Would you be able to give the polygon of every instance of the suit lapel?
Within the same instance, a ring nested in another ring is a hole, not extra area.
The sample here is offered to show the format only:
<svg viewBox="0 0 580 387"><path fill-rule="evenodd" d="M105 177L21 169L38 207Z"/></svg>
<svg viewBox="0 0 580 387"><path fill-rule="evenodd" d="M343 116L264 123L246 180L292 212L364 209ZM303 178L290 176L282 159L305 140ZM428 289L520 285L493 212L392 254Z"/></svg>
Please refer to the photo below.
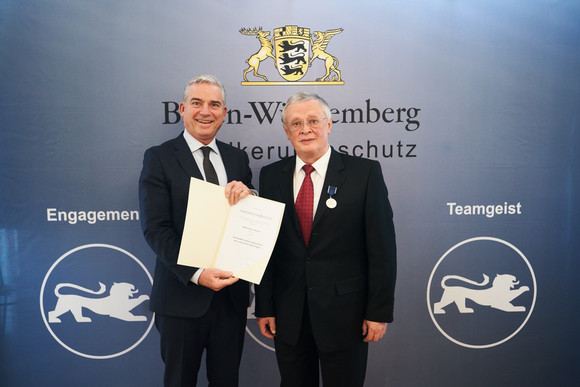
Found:
<svg viewBox="0 0 580 387"><path fill-rule="evenodd" d="M183 133L175 139L174 146L174 154L177 159L179 163L188 175L203 180L203 177L194 159L190 149L185 140Z"/></svg>
<svg viewBox="0 0 580 387"><path fill-rule="evenodd" d="M323 217L326 212L331 210L326 206L326 201L329 197L327 191L329 186L337 187L337 193L341 192L341 188L344 183L347 175L343 173L345 168L341 156L333 148L332 151L327 170L315 216L314 216L312 229L314 229L319 220Z"/></svg>
<svg viewBox="0 0 580 387"><path fill-rule="evenodd" d="M224 165L226 172L227 181L225 182L227 183L234 179L229 177L234 175L231 169L235 164L230 160L231 154L226 150L228 149L224 146L224 144L219 141L215 140L220 152L220 156Z"/></svg>
<svg viewBox="0 0 580 387"><path fill-rule="evenodd" d="M296 161L296 156L288 158L286 163L282 166L281 171L278 177L278 184L281 192L283 196L283 200L287 205L290 210L289 212L291 221L297 232L299 232L298 220L296 213L294 199L293 180L294 172Z"/></svg>

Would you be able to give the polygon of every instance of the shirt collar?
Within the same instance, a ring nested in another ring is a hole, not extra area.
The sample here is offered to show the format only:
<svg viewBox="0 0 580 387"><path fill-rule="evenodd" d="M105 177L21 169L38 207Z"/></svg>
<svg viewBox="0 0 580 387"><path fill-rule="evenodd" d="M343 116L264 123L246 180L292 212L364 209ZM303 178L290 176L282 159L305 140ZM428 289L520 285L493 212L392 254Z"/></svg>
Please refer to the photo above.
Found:
<svg viewBox="0 0 580 387"><path fill-rule="evenodd" d="M191 152L193 153L201 148L201 147L206 146L193 137L187 130L184 130L184 138ZM214 138L207 146L211 148L212 150L218 154L220 154L219 150L217 146L216 139Z"/></svg>
<svg viewBox="0 0 580 387"><path fill-rule="evenodd" d="M328 166L330 158L332 147L331 149L330 145L326 153L314 163L312 165L317 173L322 176L325 176ZM302 169L302 167L306 164L300 157L296 156L295 174L299 173Z"/></svg>

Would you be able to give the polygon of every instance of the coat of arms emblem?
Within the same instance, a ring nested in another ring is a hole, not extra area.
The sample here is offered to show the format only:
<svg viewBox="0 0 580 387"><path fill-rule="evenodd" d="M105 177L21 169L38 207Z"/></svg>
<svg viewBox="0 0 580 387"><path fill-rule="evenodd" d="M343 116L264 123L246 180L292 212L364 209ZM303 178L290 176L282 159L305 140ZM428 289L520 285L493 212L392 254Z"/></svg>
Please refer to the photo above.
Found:
<svg viewBox="0 0 580 387"><path fill-rule="evenodd" d="M289 81L296 81L302 78L306 72L309 64L310 42L310 30L306 28L300 28L296 26L290 26L274 29L274 46L277 72L284 78Z"/></svg>
<svg viewBox="0 0 580 387"><path fill-rule="evenodd" d="M325 51L332 37L343 31L341 28L329 30L324 32L318 31L311 32L309 28L300 27L295 25L289 25L274 29L272 33L261 28L247 29L241 29L240 33L249 36L256 36L260 43L260 49L246 60L248 67L244 70L242 85L263 85L304 84L329 84L340 85L345 84L338 68L339 64L338 59ZM260 63L272 57L277 73L286 81L270 81L266 75L259 72ZM304 79L308 70L316 59L323 60L325 75L314 80L308 80Z"/></svg>

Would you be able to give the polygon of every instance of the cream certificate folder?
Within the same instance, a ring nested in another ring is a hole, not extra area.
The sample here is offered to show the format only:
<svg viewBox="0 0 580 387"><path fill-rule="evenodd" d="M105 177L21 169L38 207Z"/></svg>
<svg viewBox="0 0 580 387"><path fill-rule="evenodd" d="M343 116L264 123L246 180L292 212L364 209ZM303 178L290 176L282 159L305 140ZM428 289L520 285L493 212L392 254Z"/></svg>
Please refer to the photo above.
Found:
<svg viewBox="0 0 580 387"><path fill-rule="evenodd" d="M191 177L185 224L177 264L201 268L215 268L233 272L234 276L259 285L276 242L284 211L285 204L255 196L247 196L231 207L225 196L225 188Z"/></svg>

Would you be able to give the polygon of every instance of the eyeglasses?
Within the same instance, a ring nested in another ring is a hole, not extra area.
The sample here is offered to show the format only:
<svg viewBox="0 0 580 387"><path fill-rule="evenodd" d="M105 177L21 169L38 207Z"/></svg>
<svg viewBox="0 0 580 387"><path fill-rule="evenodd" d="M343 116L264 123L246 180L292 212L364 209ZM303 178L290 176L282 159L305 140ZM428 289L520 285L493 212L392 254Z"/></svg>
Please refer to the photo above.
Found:
<svg viewBox="0 0 580 387"><path fill-rule="evenodd" d="M314 118L313 119L309 119L305 121L295 121L291 122L288 126L292 131L301 131L304 127L306 125L312 129L317 129L321 127L322 125L322 121L327 119L325 118L320 119Z"/></svg>

